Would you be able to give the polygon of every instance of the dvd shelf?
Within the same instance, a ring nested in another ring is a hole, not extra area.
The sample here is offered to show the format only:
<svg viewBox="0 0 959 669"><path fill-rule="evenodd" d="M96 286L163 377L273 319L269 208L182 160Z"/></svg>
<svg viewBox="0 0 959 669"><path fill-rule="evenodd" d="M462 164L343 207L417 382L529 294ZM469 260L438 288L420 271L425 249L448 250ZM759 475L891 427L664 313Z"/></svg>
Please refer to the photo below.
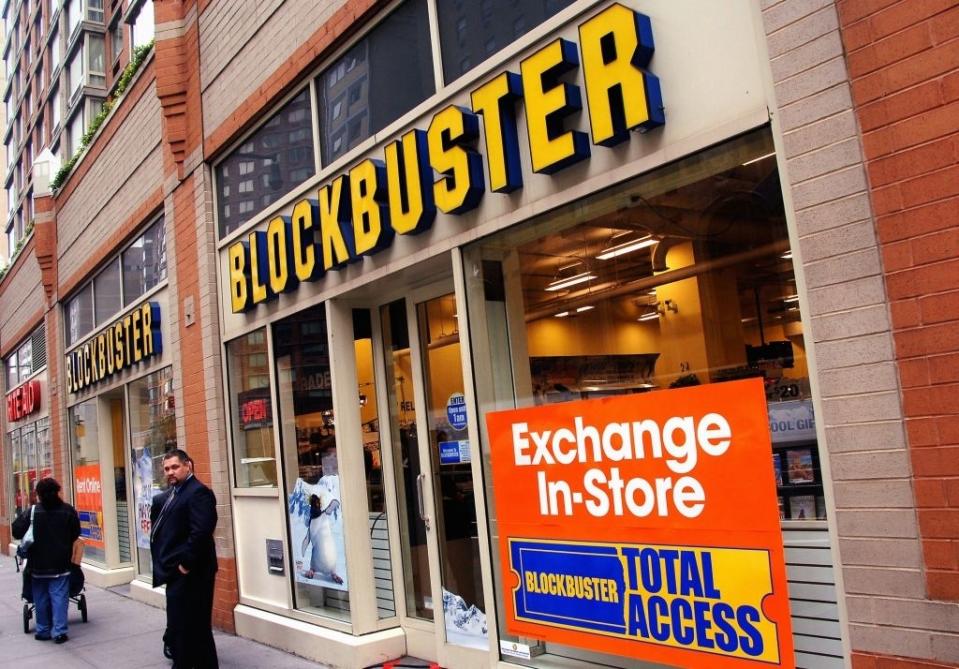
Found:
<svg viewBox="0 0 959 669"><path fill-rule="evenodd" d="M769 403L770 424L773 448L772 459L773 471L777 488L780 518L785 521L826 520L826 513L822 477L815 433L812 404L809 400Z"/></svg>

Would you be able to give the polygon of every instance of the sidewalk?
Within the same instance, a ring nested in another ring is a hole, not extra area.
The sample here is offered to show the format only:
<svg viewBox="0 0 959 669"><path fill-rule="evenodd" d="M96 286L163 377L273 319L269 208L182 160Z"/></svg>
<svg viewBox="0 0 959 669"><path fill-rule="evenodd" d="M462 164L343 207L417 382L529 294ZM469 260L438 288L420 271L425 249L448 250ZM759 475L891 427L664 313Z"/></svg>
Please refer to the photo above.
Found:
<svg viewBox="0 0 959 669"><path fill-rule="evenodd" d="M87 623L82 622L76 605L71 602L69 616L69 641L61 645L37 641L32 637L36 619L31 620L31 634L24 634L22 618L21 579L12 557L0 554L0 655L5 666L26 669L49 667L60 669L86 668L123 669L133 667L168 669L172 662L163 658L161 637L165 626L165 612L113 591L87 585L86 591L89 619ZM326 667L247 639L215 631L220 668L322 669Z"/></svg>

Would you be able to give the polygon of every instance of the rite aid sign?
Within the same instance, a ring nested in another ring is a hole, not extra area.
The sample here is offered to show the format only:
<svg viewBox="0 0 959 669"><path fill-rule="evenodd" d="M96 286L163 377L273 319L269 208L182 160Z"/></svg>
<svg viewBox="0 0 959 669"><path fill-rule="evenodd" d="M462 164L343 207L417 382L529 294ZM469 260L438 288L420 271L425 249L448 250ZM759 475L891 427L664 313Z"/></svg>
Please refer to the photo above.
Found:
<svg viewBox="0 0 959 669"><path fill-rule="evenodd" d="M39 410L40 408L41 396L40 385L39 381L34 379L26 382L22 384L9 393L6 398L7 406L7 418L9 422L15 422Z"/></svg>

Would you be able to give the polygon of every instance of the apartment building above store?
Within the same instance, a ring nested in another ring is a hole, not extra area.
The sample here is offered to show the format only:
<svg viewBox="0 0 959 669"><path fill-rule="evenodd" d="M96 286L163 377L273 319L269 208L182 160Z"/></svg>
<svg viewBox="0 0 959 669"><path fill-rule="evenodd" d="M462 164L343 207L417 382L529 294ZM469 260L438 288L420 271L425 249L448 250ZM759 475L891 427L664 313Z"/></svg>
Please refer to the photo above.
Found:
<svg viewBox="0 0 959 669"><path fill-rule="evenodd" d="M7 201L4 231L11 255L32 229L35 212L34 163L43 150L49 150L51 176L83 150L91 125L102 119L103 105L114 92L134 49L153 40L153 0L106 1L100 0L6 0L2 10L6 37L3 52L7 82L3 89L7 123L3 135L7 159L4 185Z"/></svg>

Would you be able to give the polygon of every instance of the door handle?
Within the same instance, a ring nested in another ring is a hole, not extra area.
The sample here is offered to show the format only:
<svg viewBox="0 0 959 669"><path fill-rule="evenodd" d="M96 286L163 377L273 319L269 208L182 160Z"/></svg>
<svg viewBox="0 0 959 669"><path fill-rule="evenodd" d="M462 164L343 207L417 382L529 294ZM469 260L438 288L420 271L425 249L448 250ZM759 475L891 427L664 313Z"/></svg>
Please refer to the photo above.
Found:
<svg viewBox="0 0 959 669"><path fill-rule="evenodd" d="M424 523L427 531L430 531L430 517L426 512L423 485L426 475L422 473L417 476L416 481L417 505L419 516Z"/></svg>

